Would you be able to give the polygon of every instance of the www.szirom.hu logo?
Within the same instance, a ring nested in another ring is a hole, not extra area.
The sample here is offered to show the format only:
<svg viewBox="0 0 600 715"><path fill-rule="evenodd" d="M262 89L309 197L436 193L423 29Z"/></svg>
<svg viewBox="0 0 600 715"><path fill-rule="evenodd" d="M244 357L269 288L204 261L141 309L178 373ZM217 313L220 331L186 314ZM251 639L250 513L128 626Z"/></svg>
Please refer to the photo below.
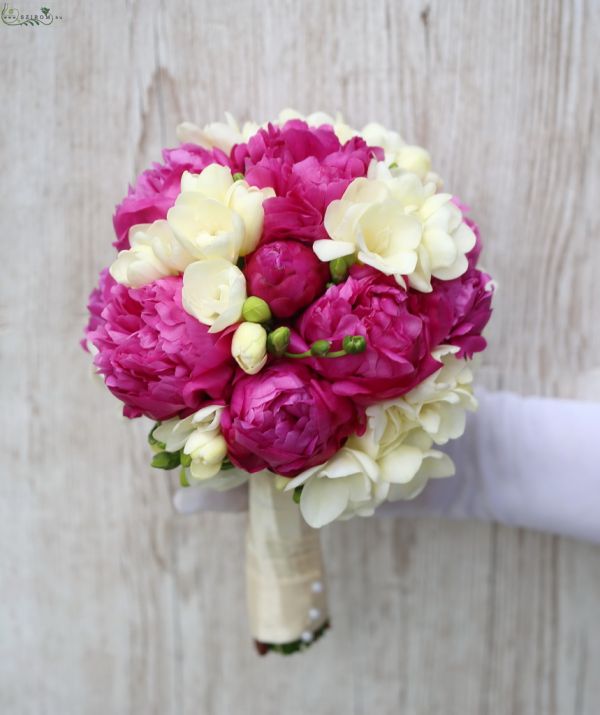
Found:
<svg viewBox="0 0 600 715"><path fill-rule="evenodd" d="M61 15L55 15L46 7L41 7L39 13L23 13L5 3L0 14L0 18L5 25L14 26L46 26L63 19Z"/></svg>

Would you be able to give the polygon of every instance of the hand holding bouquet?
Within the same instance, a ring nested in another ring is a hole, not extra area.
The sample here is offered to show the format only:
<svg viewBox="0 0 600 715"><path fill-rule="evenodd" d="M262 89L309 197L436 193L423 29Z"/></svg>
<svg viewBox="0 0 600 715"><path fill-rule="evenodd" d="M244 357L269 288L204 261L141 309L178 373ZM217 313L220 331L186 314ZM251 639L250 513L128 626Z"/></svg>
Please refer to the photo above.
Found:
<svg viewBox="0 0 600 715"><path fill-rule="evenodd" d="M91 296L85 342L108 389L123 402L126 417L147 416L156 422L150 433L156 468L179 469L181 484L224 490L250 481L250 505L247 569L251 630L261 650L295 651L320 635L328 623L317 527L355 515L370 516L383 501L414 498L430 479L453 474L452 460L437 447L463 434L466 410L476 409L469 360L487 344L481 334L491 312L492 284L489 276L476 267L480 251L479 231L456 196L443 192L425 149L405 144L397 134L372 123L359 132L324 114L300 117L288 111L264 127L247 124L180 125L181 146L164 152L163 161L142 174L114 214L117 256Z"/></svg>

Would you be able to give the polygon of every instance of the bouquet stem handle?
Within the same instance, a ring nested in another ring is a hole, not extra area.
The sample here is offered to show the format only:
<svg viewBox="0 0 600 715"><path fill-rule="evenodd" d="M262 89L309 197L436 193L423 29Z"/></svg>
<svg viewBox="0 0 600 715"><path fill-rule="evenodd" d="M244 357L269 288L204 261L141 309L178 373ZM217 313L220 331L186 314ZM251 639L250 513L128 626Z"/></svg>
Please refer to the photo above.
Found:
<svg viewBox="0 0 600 715"><path fill-rule="evenodd" d="M247 595L250 629L258 650L262 655L272 649L286 654L305 648L323 633L328 626L328 616L319 532L306 524L290 492L283 492L275 488L273 474L259 473L251 476L249 483L249 520L246 557Z"/></svg>

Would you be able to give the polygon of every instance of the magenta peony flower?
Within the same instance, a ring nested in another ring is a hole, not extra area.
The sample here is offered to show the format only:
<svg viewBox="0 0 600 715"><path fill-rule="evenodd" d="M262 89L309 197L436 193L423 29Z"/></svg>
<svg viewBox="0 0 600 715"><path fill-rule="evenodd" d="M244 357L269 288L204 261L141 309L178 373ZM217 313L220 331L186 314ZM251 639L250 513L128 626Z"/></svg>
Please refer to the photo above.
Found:
<svg viewBox="0 0 600 715"><path fill-rule="evenodd" d="M89 297L87 307L89 314L88 324L84 330L84 337L80 342L81 346L89 352L87 344L89 334L97 328L103 322L101 314L109 299L111 290L116 283L110 274L108 268L104 268L99 275L99 279L98 286L93 289Z"/></svg>
<svg viewBox="0 0 600 715"><path fill-rule="evenodd" d="M221 427L228 445L228 454L235 465L252 473L266 469L291 478L308 468L325 462L338 451L350 434L364 432L365 422L364 411L350 400L334 393L330 384L317 376L306 366L288 360L278 362L254 376L243 376L236 380L230 402L222 414Z"/></svg>
<svg viewBox="0 0 600 715"><path fill-rule="evenodd" d="M378 147L370 147L358 136L341 145L331 126L310 127L302 120L290 120L282 127L269 126L261 130L246 143L233 147L231 159L234 170L244 173L248 183L262 188L270 185L278 195L263 204L265 212L263 242L289 237L310 242L327 236L323 224L324 211L331 201L339 199L354 178L365 176L372 157L383 159L383 150Z"/></svg>
<svg viewBox="0 0 600 715"><path fill-rule="evenodd" d="M461 349L455 356L471 358L474 353L484 350L487 343L481 334L490 318L492 310L491 305L493 291L490 286L491 277L487 274L470 266L466 273L454 280L444 281L432 279L433 292L428 294L411 291L411 308L426 314L435 314L437 305L441 301L452 309L451 324L445 337L442 342L454 345Z"/></svg>
<svg viewBox="0 0 600 715"><path fill-rule="evenodd" d="M366 337L367 347L364 353L335 358L311 359L312 367L330 380L336 394L351 396L363 405L401 396L414 387L440 367L439 363L431 357L431 350L440 343L450 328L452 317L451 307L444 298L434 299L428 309L419 311L411 310L409 295L393 279L365 266L353 266L345 283L330 287L325 294L305 311L298 322L298 330L303 344L292 344L292 349L302 351L315 340L324 339L332 342L332 350L341 350L343 338L348 335L360 335Z"/></svg>
<svg viewBox="0 0 600 715"><path fill-rule="evenodd" d="M260 297L268 303L273 314L280 318L288 318L310 303L323 292L325 285L329 278L328 264L320 261L311 248L292 240L280 241L262 245L251 255L244 270L249 294Z"/></svg>
<svg viewBox="0 0 600 715"><path fill-rule="evenodd" d="M94 362L111 392L125 403L123 414L131 418L145 415L156 420L165 420L175 416L184 417L196 411L207 402L219 401L225 399L234 371L234 363L231 356L231 330L215 334L208 334L208 328L184 311L181 301L182 277L168 277L137 289L131 289L119 284L113 284L98 325L88 334L88 338L98 350Z"/></svg>
<svg viewBox="0 0 600 715"><path fill-rule="evenodd" d="M117 239L114 244L118 251L129 248L128 232L131 227L137 224L149 223L166 218L168 209L172 207L180 191L180 180L184 171L199 173L210 164L217 163L228 166L228 157L218 149L208 150L193 144L183 144L176 148L163 150L163 164L155 163L152 168L143 172L138 178L135 186L130 186L128 194L117 207L113 219L113 224Z"/></svg>

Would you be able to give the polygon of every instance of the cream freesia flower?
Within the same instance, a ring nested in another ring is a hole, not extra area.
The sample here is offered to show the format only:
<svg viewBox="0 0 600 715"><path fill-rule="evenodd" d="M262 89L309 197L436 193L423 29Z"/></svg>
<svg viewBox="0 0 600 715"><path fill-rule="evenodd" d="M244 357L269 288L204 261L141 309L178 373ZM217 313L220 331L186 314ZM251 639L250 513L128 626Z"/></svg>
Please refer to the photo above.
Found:
<svg viewBox="0 0 600 715"><path fill-rule="evenodd" d="M420 146L407 144L398 132L387 129L379 123L371 122L361 129L360 135L369 145L382 147L385 154L385 163L389 166L395 166L401 172L405 171L416 174L424 183L433 182L439 190L443 184L439 176L431 170L431 157L428 151Z"/></svg>
<svg viewBox="0 0 600 715"><path fill-rule="evenodd" d="M165 220L158 220L151 224L141 224L132 227L129 233L130 249L120 251L117 258L109 268L111 275L118 283L135 288L140 287L160 278L181 273L193 259L175 237Z"/></svg>
<svg viewBox="0 0 600 715"><path fill-rule="evenodd" d="M236 120L229 112L225 112L226 122L215 122L207 124L203 128L191 122L184 122L178 125L176 132L177 139L181 142L196 144L207 149L217 148L228 154L235 144L247 141L259 129L258 125L252 122L246 122L241 128Z"/></svg>
<svg viewBox="0 0 600 715"><path fill-rule="evenodd" d="M239 325L234 334L232 341L231 349L232 355L238 364L247 374L252 375L256 374L263 368L267 361L267 333L264 327L258 323L244 322Z"/></svg>
<svg viewBox="0 0 600 715"><path fill-rule="evenodd" d="M313 248L320 260L329 261L343 256L356 254L359 260L388 275L394 275L398 283L405 288L405 275L413 288L423 292L431 292L431 277L448 281L463 274L469 265L466 255L475 244L475 235L463 220L462 213L453 202L451 194L435 194L434 184L423 184L417 175L409 173L392 174L383 162L373 162L369 168L368 178L357 178L349 185L341 199L331 202L326 211L324 225L331 239L314 241Z"/></svg>
<svg viewBox="0 0 600 715"><path fill-rule="evenodd" d="M246 282L243 274L237 266L222 258L213 258L192 263L184 271L182 294L182 302L184 309L202 323L209 326L209 332L213 333L221 331L240 320L242 313L242 309L246 296Z"/></svg>
<svg viewBox="0 0 600 715"><path fill-rule="evenodd" d="M234 180L229 168L216 164L212 164L196 175L184 171L181 181L181 193L175 204L175 208L179 205L185 209L178 212L171 208L168 216L178 237L197 258L209 257L211 249L214 255L220 255L234 262L238 255L246 255L256 248L262 232L264 217L263 200L275 195L273 189L269 187L261 189L251 186L244 180ZM202 228L202 216L192 211L196 204L201 212L206 206L205 200L214 201L233 212L241 219L243 226L241 238L230 239L229 251L222 252L221 245L208 238L198 239L193 238ZM191 240L199 247L190 249L188 245Z"/></svg>
<svg viewBox="0 0 600 715"><path fill-rule="evenodd" d="M323 111L317 111L307 115L303 115L299 112L291 108L286 108L280 112L275 123L281 125L292 119L300 119L304 121L311 127L318 127L324 125L331 125L340 142L343 144L360 133L348 125L338 111L335 117Z"/></svg>
<svg viewBox="0 0 600 715"><path fill-rule="evenodd" d="M377 506L385 500L389 490L389 484L379 481L379 468L376 462L360 450L343 447L327 463L307 470L289 481L285 488L286 492L299 486L303 486L300 501L300 510L307 523L314 528L319 528L337 519L349 518L356 514L364 516L370 516Z"/></svg>
<svg viewBox="0 0 600 715"><path fill-rule="evenodd" d="M242 475L226 475L229 479L220 477L222 465L227 453L227 447L220 429L220 419L223 407L216 405L208 405L183 420L175 418L160 424L153 432L154 437L165 444L165 449L170 452L181 450L192 460L186 470L189 483L198 482L217 488L229 488L245 481L238 478Z"/></svg>

